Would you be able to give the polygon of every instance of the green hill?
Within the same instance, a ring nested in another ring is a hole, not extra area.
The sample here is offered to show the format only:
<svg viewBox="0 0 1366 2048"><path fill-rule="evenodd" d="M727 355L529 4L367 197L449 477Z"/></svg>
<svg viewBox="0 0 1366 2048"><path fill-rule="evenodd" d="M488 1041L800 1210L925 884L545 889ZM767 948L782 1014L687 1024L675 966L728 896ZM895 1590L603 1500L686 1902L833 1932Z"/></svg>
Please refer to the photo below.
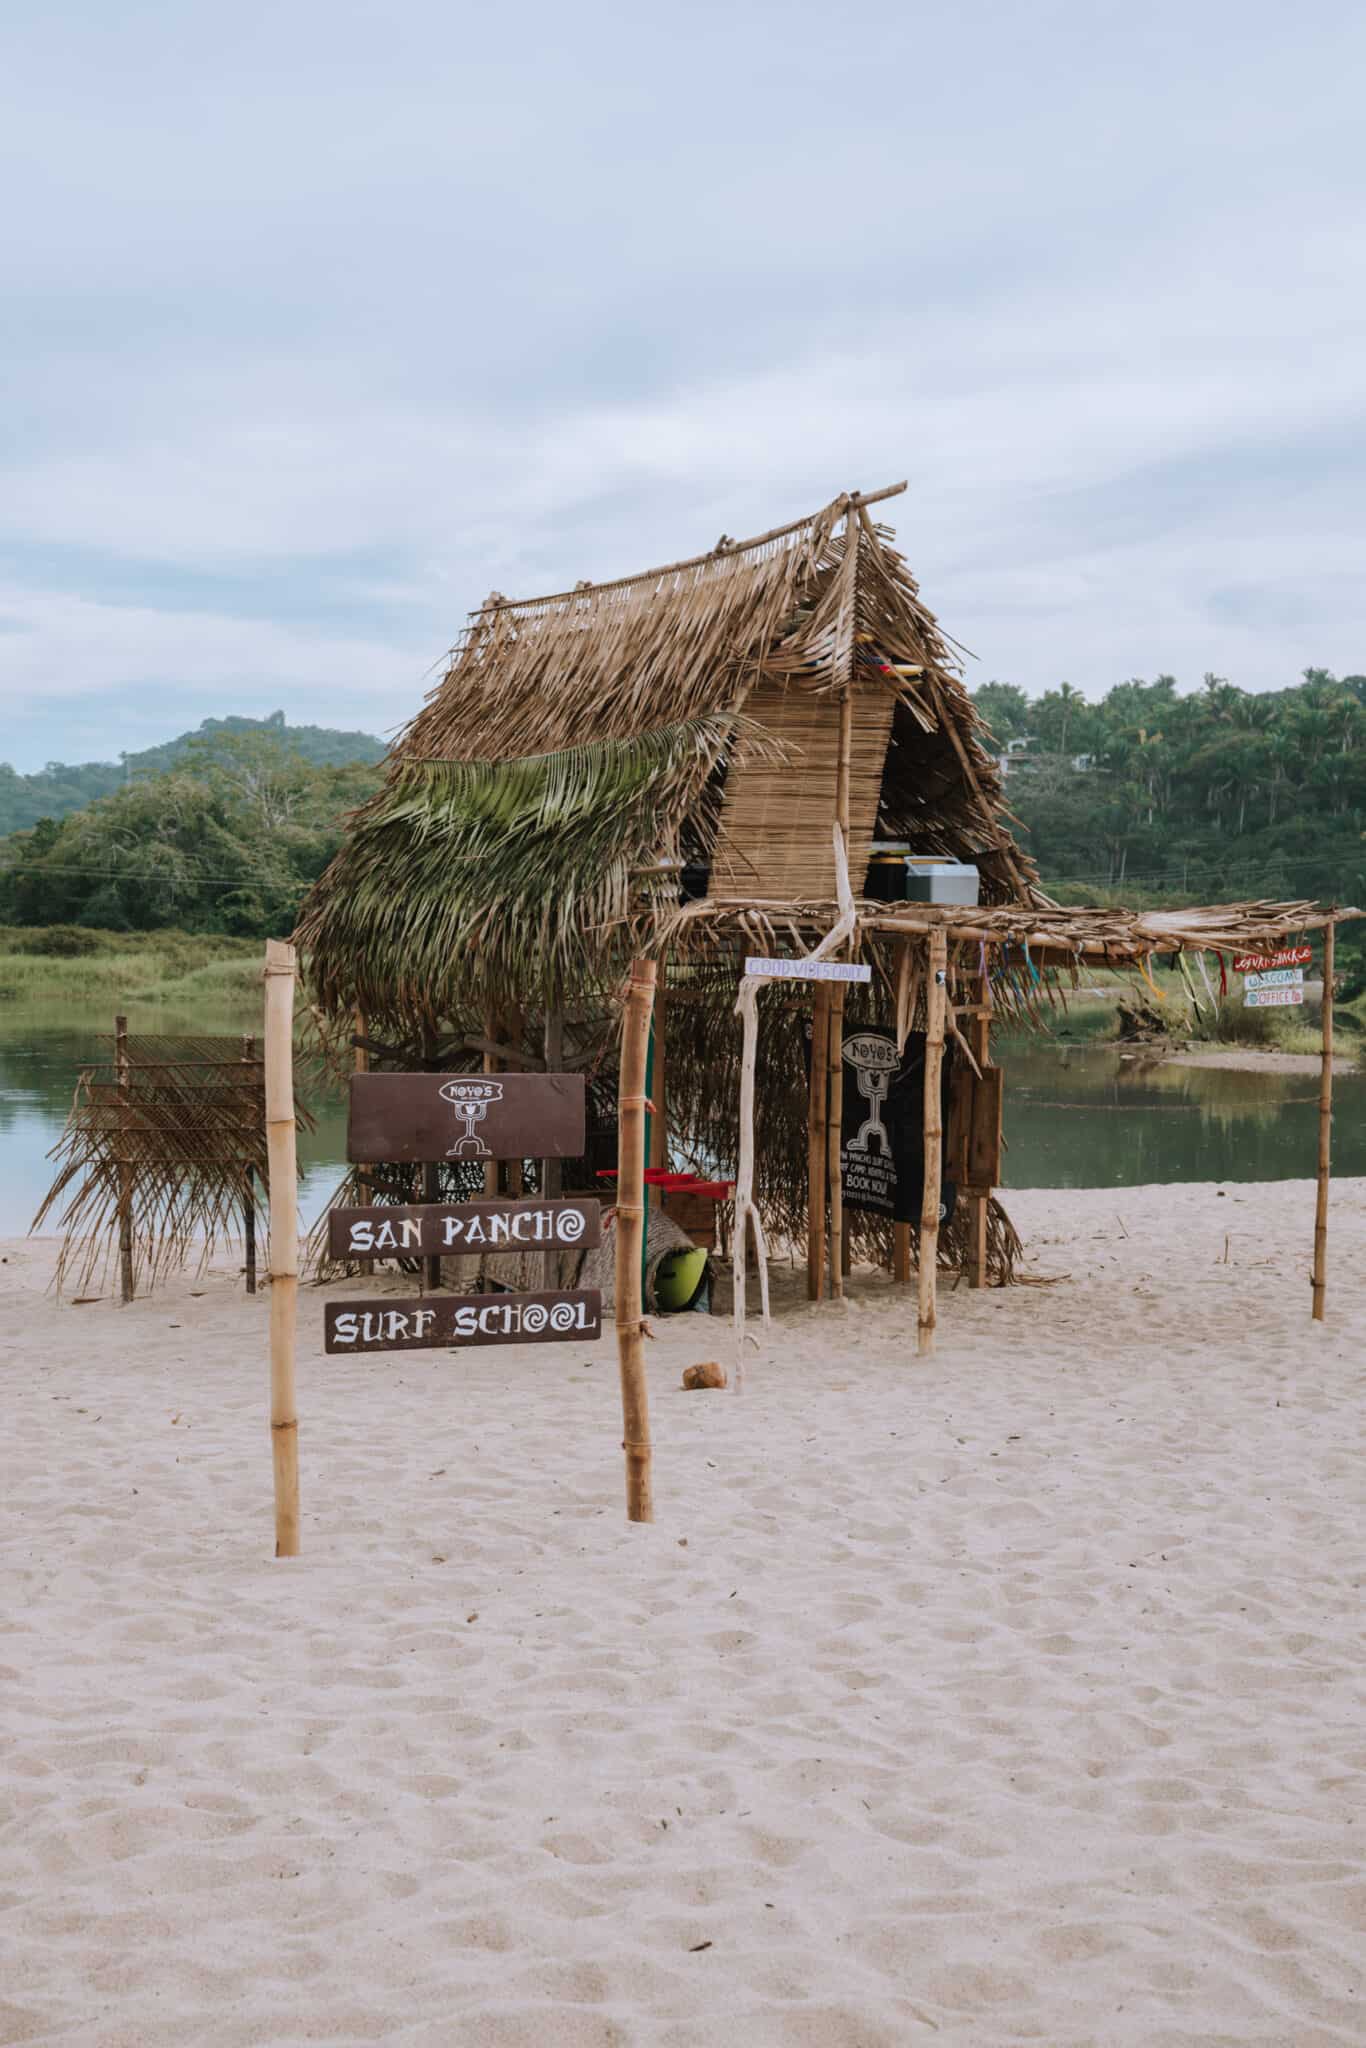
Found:
<svg viewBox="0 0 1366 2048"><path fill-rule="evenodd" d="M277 742L284 751L315 767L371 766L384 757L386 744L370 734L311 725L290 725L279 710L262 720L237 715L205 719L199 727L159 746L121 755L117 761L76 764L53 762L33 775L20 775L8 764L0 763L0 836L35 825L41 818L58 821L131 784L156 778L177 767L193 772L230 758L241 739L256 734Z"/></svg>

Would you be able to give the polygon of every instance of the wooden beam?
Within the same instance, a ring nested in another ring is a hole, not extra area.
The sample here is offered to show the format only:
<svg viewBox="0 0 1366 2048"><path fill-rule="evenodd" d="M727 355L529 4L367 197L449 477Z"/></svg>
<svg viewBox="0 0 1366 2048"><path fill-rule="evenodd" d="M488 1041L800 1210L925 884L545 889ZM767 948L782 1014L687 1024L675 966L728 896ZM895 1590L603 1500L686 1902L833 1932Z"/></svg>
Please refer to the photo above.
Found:
<svg viewBox="0 0 1366 2048"><path fill-rule="evenodd" d="M1333 991L1335 940L1334 926L1325 927L1324 944L1318 1151L1312 1285L1312 1319L1323 1321L1325 1312L1328 1210L1330 1182L1333 1074Z"/></svg>

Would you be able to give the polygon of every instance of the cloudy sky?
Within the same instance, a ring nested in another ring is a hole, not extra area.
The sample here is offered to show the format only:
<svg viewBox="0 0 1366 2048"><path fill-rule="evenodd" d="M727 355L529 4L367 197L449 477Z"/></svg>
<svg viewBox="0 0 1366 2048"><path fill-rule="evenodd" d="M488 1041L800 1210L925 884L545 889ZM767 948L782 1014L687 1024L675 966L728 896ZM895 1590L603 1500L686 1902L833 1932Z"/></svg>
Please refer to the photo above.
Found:
<svg viewBox="0 0 1366 2048"><path fill-rule="evenodd" d="M7 401L0 416L0 754L20 766L116 755L232 709L388 731L412 711L467 610L493 586L513 595L621 573L795 516L848 487L911 480L891 516L929 602L987 677L1099 691L1130 674L1221 672L1252 689L1289 682L1307 664L1366 671L1362 562L1366 387L1362 116L1366 11L1349 0L1123 0L877 0L692 0L688 8L234 0L233 6L13 0L0 29L0 280Z"/></svg>

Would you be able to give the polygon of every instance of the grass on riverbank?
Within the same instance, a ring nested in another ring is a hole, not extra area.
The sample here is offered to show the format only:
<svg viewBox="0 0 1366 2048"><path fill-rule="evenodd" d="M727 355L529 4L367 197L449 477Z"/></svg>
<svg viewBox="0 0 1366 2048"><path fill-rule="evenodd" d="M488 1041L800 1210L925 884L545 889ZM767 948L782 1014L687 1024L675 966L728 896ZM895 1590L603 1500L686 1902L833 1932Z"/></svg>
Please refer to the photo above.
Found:
<svg viewBox="0 0 1366 2048"><path fill-rule="evenodd" d="M148 933L119 933L60 927L0 927L0 1003L20 1005L65 1000L85 1004L99 1001L225 1007L259 1000L263 944L260 940L167 931Z"/></svg>

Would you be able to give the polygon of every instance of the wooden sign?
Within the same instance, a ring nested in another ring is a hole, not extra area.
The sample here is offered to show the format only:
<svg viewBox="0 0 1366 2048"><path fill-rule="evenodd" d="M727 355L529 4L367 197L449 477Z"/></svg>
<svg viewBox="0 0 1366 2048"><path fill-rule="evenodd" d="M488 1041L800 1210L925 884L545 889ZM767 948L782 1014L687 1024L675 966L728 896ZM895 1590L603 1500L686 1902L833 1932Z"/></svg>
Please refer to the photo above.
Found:
<svg viewBox="0 0 1366 2048"><path fill-rule="evenodd" d="M504 1158L576 1158L585 1152L585 1076L557 1073L450 1076L437 1073L362 1073L351 1076L346 1157L352 1161L479 1161Z"/></svg>
<svg viewBox="0 0 1366 2048"><path fill-rule="evenodd" d="M1304 978L1304 971L1302 967L1290 968L1280 968L1247 973L1244 982L1245 990L1269 987L1302 985Z"/></svg>
<svg viewBox="0 0 1366 2048"><path fill-rule="evenodd" d="M340 1354L558 1341L595 1342L602 1334L600 1291L595 1289L521 1294L502 1293L387 1299L380 1297L325 1304L325 1353Z"/></svg>
<svg viewBox="0 0 1366 2048"><path fill-rule="evenodd" d="M1251 953L1239 955L1234 959L1233 966L1235 973L1260 972L1276 968L1307 965L1312 959L1312 947L1307 943L1301 943L1269 954Z"/></svg>
<svg viewBox="0 0 1366 2048"><path fill-rule="evenodd" d="M745 960L745 975L750 976L807 981L844 982L870 982L872 969L869 965L818 960L750 957Z"/></svg>
<svg viewBox="0 0 1366 2048"><path fill-rule="evenodd" d="M334 1209L328 1216L328 1252L333 1260L455 1255L468 1251L501 1252L536 1249L593 1248L601 1243L600 1203L593 1199L489 1200L466 1204L386 1205Z"/></svg>
<svg viewBox="0 0 1366 2048"><path fill-rule="evenodd" d="M1300 1006L1304 1001L1304 991L1302 987L1249 988L1244 996L1244 1007L1254 1007Z"/></svg>
<svg viewBox="0 0 1366 2048"><path fill-rule="evenodd" d="M968 1185L987 1191L1000 1184L1002 1164L1003 1085L1005 1071L997 1066L983 1065L980 1078L969 1074L970 1090L966 1147L965 1178Z"/></svg>

